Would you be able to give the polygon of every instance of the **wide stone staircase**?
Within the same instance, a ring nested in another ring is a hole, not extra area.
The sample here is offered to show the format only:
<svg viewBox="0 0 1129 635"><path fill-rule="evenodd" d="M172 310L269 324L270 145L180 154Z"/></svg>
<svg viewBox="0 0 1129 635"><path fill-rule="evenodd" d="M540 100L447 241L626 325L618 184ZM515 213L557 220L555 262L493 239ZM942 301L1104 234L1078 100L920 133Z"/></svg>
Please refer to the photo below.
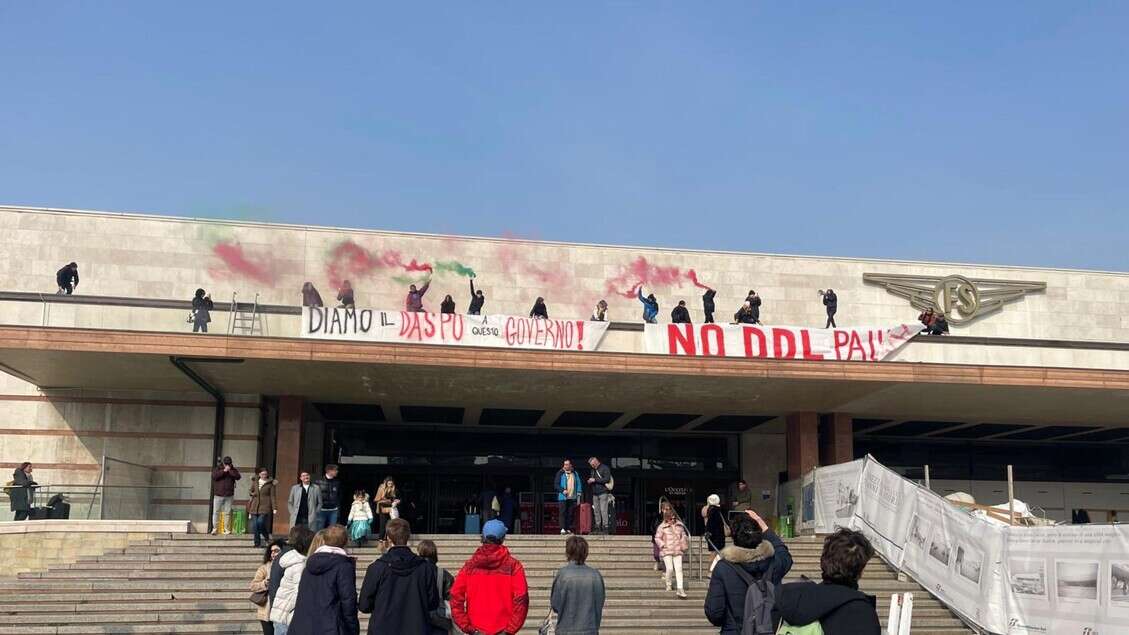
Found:
<svg viewBox="0 0 1129 635"><path fill-rule="evenodd" d="M0 634L153 633L261 633L248 597L248 585L261 559L262 550L253 548L250 538L188 534L157 537L117 550L44 571L0 579ZM708 577L699 580L697 558L685 565L689 599L680 600L665 590L659 574L653 570L650 541L646 536L590 537L590 564L600 570L605 578L607 597L601 632L640 635L717 633L702 615ZM877 558L867 568L861 587L878 596L879 616L885 622L891 593L914 591L913 635L949 635L970 632L949 610L912 581L902 581ZM523 634L534 634L546 613L552 576L564 559L564 537L519 535L506 540L513 554L524 563L531 592L531 608ZM414 536L413 541L429 537L439 545L440 565L455 573L479 544L474 536ZM805 576L819 580L820 539L798 538L787 542L796 562L786 581ZM358 558L358 589L367 565L380 554L373 546L351 550ZM361 616L363 633L368 616Z"/></svg>

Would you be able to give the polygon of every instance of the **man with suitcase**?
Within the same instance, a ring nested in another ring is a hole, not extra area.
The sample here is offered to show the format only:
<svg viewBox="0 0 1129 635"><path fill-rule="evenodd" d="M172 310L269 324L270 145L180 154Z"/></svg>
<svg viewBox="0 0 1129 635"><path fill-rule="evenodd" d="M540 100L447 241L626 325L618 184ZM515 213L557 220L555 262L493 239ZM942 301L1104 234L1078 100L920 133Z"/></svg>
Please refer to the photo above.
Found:
<svg viewBox="0 0 1129 635"><path fill-rule="evenodd" d="M592 471L587 481L591 487L592 495L592 504L594 516L594 527L592 533L610 535L615 522L609 522L609 505L614 482L609 467L601 463L597 457L591 457L588 461Z"/></svg>

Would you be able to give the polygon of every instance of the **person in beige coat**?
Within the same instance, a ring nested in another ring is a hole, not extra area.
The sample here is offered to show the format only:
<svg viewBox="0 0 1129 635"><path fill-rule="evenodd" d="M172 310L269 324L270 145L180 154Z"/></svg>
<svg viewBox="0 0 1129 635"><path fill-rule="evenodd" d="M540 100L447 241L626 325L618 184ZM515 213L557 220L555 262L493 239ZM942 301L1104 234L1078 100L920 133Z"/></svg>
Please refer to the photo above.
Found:
<svg viewBox="0 0 1129 635"><path fill-rule="evenodd" d="M252 602L256 609L256 617L260 622L264 635L274 635L273 624L270 620L270 614L271 606L268 594L269 580L272 564L280 555L285 541L277 540L270 543L267 547L263 557L263 563L259 566L251 583L249 589L252 593L253 598ZM262 604L258 604L257 597L265 600Z"/></svg>
<svg viewBox="0 0 1129 635"><path fill-rule="evenodd" d="M262 539L270 543L274 515L277 511L277 480L271 479L269 472L266 468L261 468L258 472L255 480L251 482L250 497L247 504L247 511L251 523L254 542L254 547L262 547Z"/></svg>
<svg viewBox="0 0 1129 635"><path fill-rule="evenodd" d="M389 520L393 518L398 517L397 508L400 502L400 496L395 483L391 476L387 476L378 487L374 501L377 507L376 511L378 516L379 525L378 532L383 541L385 529Z"/></svg>

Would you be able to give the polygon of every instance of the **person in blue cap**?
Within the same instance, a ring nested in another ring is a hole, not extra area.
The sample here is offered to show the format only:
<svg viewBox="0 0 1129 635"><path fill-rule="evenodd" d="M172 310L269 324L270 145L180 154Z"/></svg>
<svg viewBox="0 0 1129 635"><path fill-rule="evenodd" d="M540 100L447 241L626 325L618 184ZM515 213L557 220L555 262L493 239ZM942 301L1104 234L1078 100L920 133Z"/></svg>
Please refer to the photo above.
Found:
<svg viewBox="0 0 1129 635"><path fill-rule="evenodd" d="M515 635L523 628L528 612L529 600L527 583L523 565L513 557L504 545L506 525L496 518L485 523L482 530L482 544L465 564L457 576L450 594L452 620L465 633L501 634Z"/></svg>

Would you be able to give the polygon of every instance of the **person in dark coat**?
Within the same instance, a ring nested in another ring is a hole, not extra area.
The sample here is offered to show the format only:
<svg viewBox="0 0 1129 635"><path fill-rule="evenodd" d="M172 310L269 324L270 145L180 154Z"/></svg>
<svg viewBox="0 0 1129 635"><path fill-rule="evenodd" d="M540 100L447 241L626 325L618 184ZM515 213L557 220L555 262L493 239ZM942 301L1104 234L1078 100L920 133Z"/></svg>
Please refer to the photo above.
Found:
<svg viewBox="0 0 1129 635"><path fill-rule="evenodd" d="M734 322L738 324L756 324L756 319L750 302L746 301L734 315Z"/></svg>
<svg viewBox="0 0 1129 635"><path fill-rule="evenodd" d="M213 301L203 288L198 288L195 293L192 302L192 312L193 332L208 332L208 324L211 320L210 315L210 311L214 309Z"/></svg>
<svg viewBox="0 0 1129 635"><path fill-rule="evenodd" d="M239 470L235 467L230 456L225 456L212 472L213 489L212 518L212 534L218 534L221 517L223 521L223 534L232 534L232 512L236 483L241 477Z"/></svg>
<svg viewBox="0 0 1129 635"><path fill-rule="evenodd" d="M518 501L514 495L511 487L507 486L499 498L500 507L499 518L507 528L507 532L512 532L514 529L514 524L517 517Z"/></svg>
<svg viewBox="0 0 1129 635"><path fill-rule="evenodd" d="M34 468L30 462L23 462L13 473L13 483L8 490L10 501L10 508L14 513L14 521L27 520L32 506L33 496L33 488L37 485L31 477Z"/></svg>
<svg viewBox="0 0 1129 635"><path fill-rule="evenodd" d="M829 288L825 291L820 291L827 315L827 321L824 328L837 328L834 318L837 311L837 296L833 290Z"/></svg>
<svg viewBox="0 0 1129 635"><path fill-rule="evenodd" d="M341 303L339 308L355 308L355 294L353 289L349 280L344 280L340 288L336 299Z"/></svg>
<svg viewBox="0 0 1129 635"><path fill-rule="evenodd" d="M705 521L705 529L709 538L708 548L711 553L719 552L726 547L726 531L727 525L721 505L720 497L716 494L710 494L707 499L707 504L702 510L702 515Z"/></svg>
<svg viewBox="0 0 1129 635"><path fill-rule="evenodd" d="M294 613L286 633L293 635L359 635L360 629L357 609L356 562L344 549L348 540L347 530L343 526L333 525L319 532L325 543L307 558L300 580Z"/></svg>
<svg viewBox="0 0 1129 635"><path fill-rule="evenodd" d="M715 302L716 290L708 289L703 295L703 310L705 315L704 322L707 323L714 323Z"/></svg>
<svg viewBox="0 0 1129 635"><path fill-rule="evenodd" d="M671 317L672 323L681 324L691 324L691 319L685 301L680 300L677 306L672 310Z"/></svg>
<svg viewBox="0 0 1129 635"><path fill-rule="evenodd" d="M468 308L468 315L480 315L485 301L485 296L481 289L476 290L473 277L470 279L471 299Z"/></svg>
<svg viewBox="0 0 1129 635"><path fill-rule="evenodd" d="M307 307L320 307L324 306L322 298L316 288L311 282L308 281L304 283L302 290L302 306Z"/></svg>
<svg viewBox="0 0 1129 635"><path fill-rule="evenodd" d="M529 317L537 319L548 319L547 307L543 297L538 297L530 312Z"/></svg>
<svg viewBox="0 0 1129 635"><path fill-rule="evenodd" d="M58 289L57 294L62 294L71 295L79 283L78 265L74 262L72 262L57 271L56 278Z"/></svg>
<svg viewBox="0 0 1129 635"><path fill-rule="evenodd" d="M750 304L752 324L760 324L760 311L762 303L760 296L754 290L750 290L746 300Z"/></svg>
<svg viewBox="0 0 1129 635"><path fill-rule="evenodd" d="M874 550L869 541L862 533L843 529L825 538L821 561L822 583L818 584L808 581L785 584L777 590L774 611L777 618L793 626L805 626L818 621L825 635L880 635L881 629L877 613L875 596L858 591L858 582L868 561L874 556Z"/></svg>
<svg viewBox="0 0 1129 635"><path fill-rule="evenodd" d="M367 631L368 635L430 635L433 631L430 613L439 607L440 601L436 565L412 552L407 545L410 535L410 527L404 519L391 519L385 530L385 543L388 550L367 568L358 600L358 608L362 613L371 614Z"/></svg>
<svg viewBox="0 0 1129 635"><path fill-rule="evenodd" d="M440 308L440 312L443 314L454 314L456 311L456 305L451 295L447 294L441 303Z"/></svg>
<svg viewBox="0 0 1129 635"><path fill-rule="evenodd" d="M739 567L755 580L764 579L778 586L791 568L793 561L787 547L754 511L733 517L731 524L733 544L720 552L721 561L716 564L710 578L704 609L705 615L712 625L719 626L721 635L739 635L742 631L745 596L748 588L743 576L735 568Z"/></svg>
<svg viewBox="0 0 1129 635"><path fill-rule="evenodd" d="M415 284L411 284L405 302L406 311L411 312L425 312L422 302L424 296L428 290L430 285L430 279L429 277L422 287L417 288Z"/></svg>
<svg viewBox="0 0 1129 635"><path fill-rule="evenodd" d="M417 546L418 555L435 566L437 570L436 585L439 592L439 603L437 608L431 611L429 617L432 628L431 635L461 635L461 631L455 626L451 614L449 601L454 582L454 575L445 569L438 566L438 552L436 544L431 540L420 540Z"/></svg>

